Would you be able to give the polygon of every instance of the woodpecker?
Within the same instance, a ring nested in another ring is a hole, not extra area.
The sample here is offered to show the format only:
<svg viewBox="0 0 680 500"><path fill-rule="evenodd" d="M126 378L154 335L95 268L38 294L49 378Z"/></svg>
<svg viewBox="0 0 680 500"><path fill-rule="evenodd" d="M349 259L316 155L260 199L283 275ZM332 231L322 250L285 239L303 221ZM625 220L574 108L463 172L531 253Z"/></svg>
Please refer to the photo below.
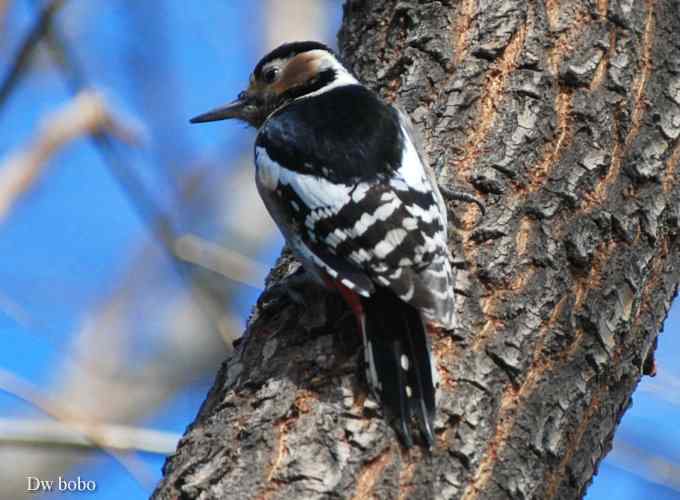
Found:
<svg viewBox="0 0 680 500"><path fill-rule="evenodd" d="M413 446L412 430L414 423L428 448L434 444L433 424L436 410L436 377L428 337L429 326L452 329L454 320L453 275L447 243L447 216L445 204L433 175L420 151L409 118L360 83L327 46L313 41L285 43L262 58L253 69L249 85L233 102L190 119L194 123L236 118L258 129L254 147L257 190L288 244L307 272L326 287L339 291L355 315L363 341L367 379L372 392L398 421L397 429L407 447Z"/></svg>

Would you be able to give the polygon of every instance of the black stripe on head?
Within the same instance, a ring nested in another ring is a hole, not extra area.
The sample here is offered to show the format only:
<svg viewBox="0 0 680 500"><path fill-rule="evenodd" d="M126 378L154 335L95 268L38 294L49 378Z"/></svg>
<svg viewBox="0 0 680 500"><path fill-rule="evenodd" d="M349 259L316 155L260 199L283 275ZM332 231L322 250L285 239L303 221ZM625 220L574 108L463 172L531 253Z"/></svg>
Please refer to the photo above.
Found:
<svg viewBox="0 0 680 500"><path fill-rule="evenodd" d="M312 41L305 41L301 42L293 42L284 44L276 48L266 55L259 61L254 70L254 74L256 78L260 78L262 69L267 63L277 59L287 59L301 53L313 50L324 50L332 54L334 54L330 48L320 42Z"/></svg>
<svg viewBox="0 0 680 500"><path fill-rule="evenodd" d="M294 99L319 90L333 82L336 76L336 70L329 68L317 74L317 76L312 80L302 85L290 88L280 97L284 101L291 99Z"/></svg>

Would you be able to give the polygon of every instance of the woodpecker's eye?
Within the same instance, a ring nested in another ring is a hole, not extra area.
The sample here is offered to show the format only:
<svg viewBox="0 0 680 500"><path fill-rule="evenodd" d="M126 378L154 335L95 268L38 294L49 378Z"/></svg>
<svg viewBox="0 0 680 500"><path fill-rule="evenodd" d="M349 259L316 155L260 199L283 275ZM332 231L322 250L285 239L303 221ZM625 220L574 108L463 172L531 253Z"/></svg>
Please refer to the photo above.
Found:
<svg viewBox="0 0 680 500"><path fill-rule="evenodd" d="M273 67L266 70L263 75L263 79L265 83L270 84L274 82L278 77L280 72L279 68L275 67Z"/></svg>

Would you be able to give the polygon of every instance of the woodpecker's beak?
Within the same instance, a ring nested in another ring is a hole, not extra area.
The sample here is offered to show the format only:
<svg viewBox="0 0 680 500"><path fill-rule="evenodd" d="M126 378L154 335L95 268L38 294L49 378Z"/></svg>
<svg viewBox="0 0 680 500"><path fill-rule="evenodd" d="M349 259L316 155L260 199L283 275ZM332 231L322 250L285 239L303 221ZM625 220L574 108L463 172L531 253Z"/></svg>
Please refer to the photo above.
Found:
<svg viewBox="0 0 680 500"><path fill-rule="evenodd" d="M190 123L199 123L223 120L228 119L239 119L250 123L257 112L257 108L255 105L255 100L245 91L240 93L237 99L226 105L212 110L194 117L190 119Z"/></svg>

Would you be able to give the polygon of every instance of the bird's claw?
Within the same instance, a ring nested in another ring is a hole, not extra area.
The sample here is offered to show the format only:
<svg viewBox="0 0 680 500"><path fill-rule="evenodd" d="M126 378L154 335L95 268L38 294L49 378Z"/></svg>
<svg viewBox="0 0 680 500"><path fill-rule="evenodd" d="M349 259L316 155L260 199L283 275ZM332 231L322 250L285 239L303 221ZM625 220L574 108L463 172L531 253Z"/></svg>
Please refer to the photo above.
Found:
<svg viewBox="0 0 680 500"><path fill-rule="evenodd" d="M483 217L487 211L483 202L472 195L461 191L458 191L454 189L444 185L440 186L440 190L443 196L448 200L462 201L463 202L476 204L480 210Z"/></svg>

